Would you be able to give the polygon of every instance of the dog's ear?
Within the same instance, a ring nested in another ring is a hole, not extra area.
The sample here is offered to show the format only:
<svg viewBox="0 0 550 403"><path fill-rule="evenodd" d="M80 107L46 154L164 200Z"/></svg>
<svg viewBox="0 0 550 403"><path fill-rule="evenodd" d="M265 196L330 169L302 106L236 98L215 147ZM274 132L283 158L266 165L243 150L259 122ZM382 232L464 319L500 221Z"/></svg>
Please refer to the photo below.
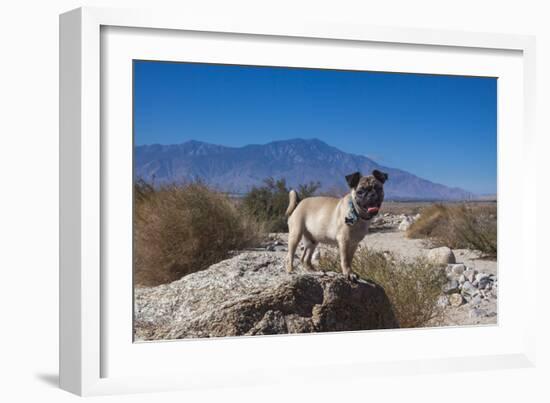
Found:
<svg viewBox="0 0 550 403"><path fill-rule="evenodd" d="M355 188L359 182L359 181L361 177L362 176L360 172L355 172L355 173L348 175L345 178L350 188Z"/></svg>
<svg viewBox="0 0 550 403"><path fill-rule="evenodd" d="M378 180L383 183L388 179L388 174L375 169L375 170L372 171L373 176Z"/></svg>

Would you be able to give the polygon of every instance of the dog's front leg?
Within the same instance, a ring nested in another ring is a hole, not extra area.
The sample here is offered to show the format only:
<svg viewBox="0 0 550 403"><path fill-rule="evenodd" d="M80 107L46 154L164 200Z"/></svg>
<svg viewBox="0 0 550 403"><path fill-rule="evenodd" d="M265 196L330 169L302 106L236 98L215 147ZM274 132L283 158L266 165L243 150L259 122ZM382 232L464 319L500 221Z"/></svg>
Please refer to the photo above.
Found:
<svg viewBox="0 0 550 403"><path fill-rule="evenodd" d="M357 245L352 245L348 239L343 237L338 239L338 244L340 257L340 261L343 274L351 281L355 282L358 280L358 276L352 271L351 265L354 253Z"/></svg>

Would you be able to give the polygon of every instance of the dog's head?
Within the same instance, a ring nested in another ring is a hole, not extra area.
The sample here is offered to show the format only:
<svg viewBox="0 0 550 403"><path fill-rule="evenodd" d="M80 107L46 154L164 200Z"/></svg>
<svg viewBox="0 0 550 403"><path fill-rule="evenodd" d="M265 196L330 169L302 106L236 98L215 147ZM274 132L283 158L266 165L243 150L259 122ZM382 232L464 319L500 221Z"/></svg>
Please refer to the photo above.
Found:
<svg viewBox="0 0 550 403"><path fill-rule="evenodd" d="M384 191L383 187L385 182L388 178L388 174L374 169L371 176L362 176L361 172L356 172L345 177L348 184L351 190L351 196L361 211L359 211L360 215L366 219L371 219L378 213L384 198Z"/></svg>

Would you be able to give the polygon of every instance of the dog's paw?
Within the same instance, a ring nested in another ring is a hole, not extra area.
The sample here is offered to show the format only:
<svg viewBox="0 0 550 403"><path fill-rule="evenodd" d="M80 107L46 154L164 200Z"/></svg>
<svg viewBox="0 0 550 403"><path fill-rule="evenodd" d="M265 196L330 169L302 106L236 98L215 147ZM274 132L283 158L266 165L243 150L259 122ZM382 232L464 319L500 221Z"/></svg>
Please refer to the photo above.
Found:
<svg viewBox="0 0 550 403"><path fill-rule="evenodd" d="M305 264L303 265L306 271L312 272L316 272L316 270L314 266L310 264Z"/></svg>

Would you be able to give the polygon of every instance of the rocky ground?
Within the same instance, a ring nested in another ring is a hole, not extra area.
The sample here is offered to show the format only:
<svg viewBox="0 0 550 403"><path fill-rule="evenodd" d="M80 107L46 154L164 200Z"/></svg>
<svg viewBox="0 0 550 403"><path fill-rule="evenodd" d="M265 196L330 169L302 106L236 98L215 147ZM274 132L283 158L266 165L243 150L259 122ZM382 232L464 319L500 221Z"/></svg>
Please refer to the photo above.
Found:
<svg viewBox="0 0 550 403"><path fill-rule="evenodd" d="M446 263L447 276L449 281L439 302L444 308L444 318L433 326L459 326L497 323L498 280L496 260L484 259L479 251L464 249L432 248L426 240L406 238L406 230L418 216L384 214L376 218L373 223L371 232L364 240L367 246L377 250L393 252L407 259L424 256L437 260L437 255L441 258L440 263Z"/></svg>
<svg viewBox="0 0 550 403"><path fill-rule="evenodd" d="M376 329L398 327L392 309L382 288L373 283L362 281L354 285L338 273L308 272L298 264L294 274L285 273L284 265L287 249L287 234L271 234L267 243L253 250L235 252L235 256L212 266L206 270L188 275L171 283L151 288L137 288L135 292L135 340L149 340L202 337ZM430 326L459 326L497 323L497 298L498 282L496 261L482 259L479 252L468 250L451 250L447 248L431 248L425 240L408 239L405 234L406 229L417 218L413 216L385 214L377 218L362 245L376 250L389 252L404 259L412 259L422 256L445 267L448 280L437 303L444 309L444 317ZM328 247L319 247L313 257L314 265Z"/></svg>
<svg viewBox="0 0 550 403"><path fill-rule="evenodd" d="M437 322L433 322L433 326L457 326L487 324L497 324L497 292L498 288L497 265L496 260L484 259L479 251L465 249L433 248L426 240L418 239L409 239L406 235L406 230L418 216L411 216L403 214L383 214L375 219L372 225L371 230L361 244L379 251L390 252L405 259L412 259L420 257L425 257L446 266L447 275L449 281L440 299L440 303L444 310L444 317ZM286 251L287 234L271 234L271 242L266 246L266 250ZM320 255L330 247L320 246L314 256L314 263L319 260Z"/></svg>

